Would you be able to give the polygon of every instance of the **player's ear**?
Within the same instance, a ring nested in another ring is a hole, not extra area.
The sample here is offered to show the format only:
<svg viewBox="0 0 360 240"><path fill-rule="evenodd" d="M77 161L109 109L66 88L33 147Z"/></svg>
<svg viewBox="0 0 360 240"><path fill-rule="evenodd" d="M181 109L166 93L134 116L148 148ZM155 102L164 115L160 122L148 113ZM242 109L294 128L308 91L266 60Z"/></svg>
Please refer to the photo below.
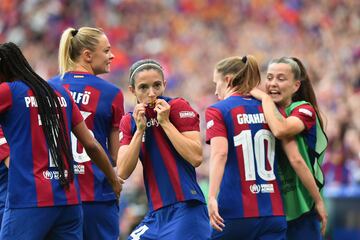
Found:
<svg viewBox="0 0 360 240"><path fill-rule="evenodd" d="M301 85L301 81L299 80L295 80L295 84L293 85L294 87L293 94L298 91Z"/></svg>
<svg viewBox="0 0 360 240"><path fill-rule="evenodd" d="M131 85L129 85L128 88L131 93L135 94L135 88Z"/></svg>
<svg viewBox="0 0 360 240"><path fill-rule="evenodd" d="M92 61L92 52L88 49L84 49L82 53L82 55L85 61L89 63Z"/></svg>
<svg viewBox="0 0 360 240"><path fill-rule="evenodd" d="M232 84L233 79L233 75L232 74L230 75L231 74L226 74L224 77L224 81L226 82L228 87L230 87Z"/></svg>
<svg viewBox="0 0 360 240"><path fill-rule="evenodd" d="M166 79L163 80L164 88L166 88L167 84L167 83Z"/></svg>

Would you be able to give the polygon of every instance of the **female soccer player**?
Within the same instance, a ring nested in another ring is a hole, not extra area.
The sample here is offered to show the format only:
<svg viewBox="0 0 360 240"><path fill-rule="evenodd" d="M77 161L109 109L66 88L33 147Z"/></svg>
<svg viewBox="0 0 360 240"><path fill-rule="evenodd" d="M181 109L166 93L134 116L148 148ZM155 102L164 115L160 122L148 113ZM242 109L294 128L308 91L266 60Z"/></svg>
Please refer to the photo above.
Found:
<svg viewBox="0 0 360 240"><path fill-rule="evenodd" d="M137 103L133 112L125 115L120 124L120 146L117 163L120 178L127 179L134 170L139 158L143 166L144 179L149 206L149 212L144 219L129 237L130 240L141 239L183 240L190 239L208 239L210 231L207 211L203 194L196 180L195 167L199 166L203 160L201 140L199 129L199 116L184 98L171 98L163 96L166 84L162 67L157 61L146 59L135 62L130 68L129 89L136 97Z"/></svg>
<svg viewBox="0 0 360 240"><path fill-rule="evenodd" d="M303 160L299 161L295 164L290 160L291 168L286 159L281 161L280 168L282 177L282 190L284 198L285 210L288 223L287 238L292 240L295 239L321 239L321 233L325 234L327 219L327 215L320 192L324 185L324 180L321 168L322 162L327 145L327 139L323 129L323 124L316 101L316 97L306 70L301 61L295 58L290 58L285 57L272 60L268 66L267 75L265 83L266 93L254 88L251 94L262 101L265 116L271 130L277 138L282 139L285 144L291 139L295 138ZM277 106L285 110L286 117L279 113ZM302 167L300 171L296 169L296 165ZM293 153L285 150L289 155ZM319 218L322 224L320 229Z"/></svg>
<svg viewBox="0 0 360 240"><path fill-rule="evenodd" d="M10 161L8 184L8 197L3 219L0 239L82 239L82 211L77 180L74 176L73 159L71 150L70 131L74 133L91 157L107 177L116 195L120 194L122 183L115 173L106 154L87 128L79 111L69 92L62 87L54 84L50 85L34 72L18 47L12 43L0 44L0 123L10 148L11 163Z"/></svg>
<svg viewBox="0 0 360 240"><path fill-rule="evenodd" d="M119 123L124 113L123 100L123 95L120 89L113 84L104 80L96 75L110 72L110 63L114 57L111 51L111 47L107 37L101 29L86 27L82 27L79 29L69 28L64 31L60 40L59 55L59 64L60 76L54 78L52 81L60 83L67 88L70 92L81 112L87 126L106 152L115 167L116 161L117 153L119 146ZM84 240L110 239L117 240L119 235L119 226L118 222L119 216L118 205L115 194L105 176L89 157L74 135L72 135L72 147L74 159L76 163L75 168L75 173L78 177L84 216Z"/></svg>
<svg viewBox="0 0 360 240"><path fill-rule="evenodd" d="M211 239L227 239L231 240L248 239L285 239L286 224L277 171L278 155L275 150L275 138L270 131L261 108L261 102L249 96L249 91L260 83L260 73L255 57L250 56L225 58L216 64L214 72L213 81L216 87L215 93L220 101L214 104L206 109L206 119L207 125L206 140L211 146L210 165L209 211L210 223L213 228Z"/></svg>

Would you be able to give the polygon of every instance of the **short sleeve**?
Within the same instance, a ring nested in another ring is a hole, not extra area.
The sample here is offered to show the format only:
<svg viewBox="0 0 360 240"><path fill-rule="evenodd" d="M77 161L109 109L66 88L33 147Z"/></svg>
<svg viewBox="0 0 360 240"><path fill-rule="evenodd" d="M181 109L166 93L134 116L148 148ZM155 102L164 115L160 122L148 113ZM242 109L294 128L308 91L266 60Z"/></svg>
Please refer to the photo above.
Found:
<svg viewBox="0 0 360 240"><path fill-rule="evenodd" d="M10 108L11 108L12 104L12 93L10 87L7 83L3 83L1 84L0 85L0 113L2 113L6 111Z"/></svg>
<svg viewBox="0 0 360 240"><path fill-rule="evenodd" d="M9 146L4 136L2 129L0 127L0 162L4 160L5 158L9 156L10 152Z"/></svg>
<svg viewBox="0 0 360 240"><path fill-rule="evenodd" d="M117 94L112 103L112 124L113 128L119 128L120 121L124 114L124 100L122 92L119 90L118 94Z"/></svg>
<svg viewBox="0 0 360 240"><path fill-rule="evenodd" d="M121 119L120 123L119 132L120 130L119 137L120 145L129 145L131 141L132 137L131 126L131 113L128 113Z"/></svg>
<svg viewBox="0 0 360 240"><path fill-rule="evenodd" d="M293 110L290 115L290 116L294 116L300 119L303 123L306 129L307 130L311 129L315 124L316 126L316 113L313 107L309 104L303 104L293 109Z"/></svg>
<svg viewBox="0 0 360 240"><path fill-rule="evenodd" d="M177 98L170 101L170 106L171 106L169 119L172 123L177 129L179 132L192 131L200 131L199 123L200 121L199 115L190 105L185 99L181 98Z"/></svg>
<svg viewBox="0 0 360 240"><path fill-rule="evenodd" d="M205 113L206 125L206 143L210 143L211 138L217 137L221 136L227 138L227 131L226 126L221 113L218 109L209 107L211 108L206 109Z"/></svg>

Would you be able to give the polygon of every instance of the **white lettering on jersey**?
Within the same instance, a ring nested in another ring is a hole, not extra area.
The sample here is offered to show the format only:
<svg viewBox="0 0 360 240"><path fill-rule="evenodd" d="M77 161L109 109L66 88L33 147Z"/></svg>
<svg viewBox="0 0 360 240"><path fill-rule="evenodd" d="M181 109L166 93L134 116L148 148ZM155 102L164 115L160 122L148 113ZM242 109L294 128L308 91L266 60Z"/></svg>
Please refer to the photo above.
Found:
<svg viewBox="0 0 360 240"><path fill-rule="evenodd" d="M33 96L29 96L31 97L26 97L24 98L25 102L27 108L31 107L35 107L39 106L37 104L36 98Z"/></svg>
<svg viewBox="0 0 360 240"><path fill-rule="evenodd" d="M263 113L260 113L256 114L237 114L237 118L238 124L261 124L266 123L266 121Z"/></svg>
<svg viewBox="0 0 360 240"><path fill-rule="evenodd" d="M77 166L75 163L74 168L74 173L77 174L85 174L85 166L83 165L78 164Z"/></svg>
<svg viewBox="0 0 360 240"><path fill-rule="evenodd" d="M85 93L81 93L70 91L72 92L70 92L74 100L77 104L81 104L86 105L89 103L91 92L87 91L83 92Z"/></svg>
<svg viewBox="0 0 360 240"><path fill-rule="evenodd" d="M59 171L56 171L46 170L44 171L43 172L43 177L46 179L50 180L52 179L59 180ZM65 178L69 177L68 176L68 171L66 170L65 169L64 174Z"/></svg>
<svg viewBox="0 0 360 240"><path fill-rule="evenodd" d="M156 118L151 118L150 120L146 122L146 126L149 127L153 126L158 127L159 125L159 124Z"/></svg>
<svg viewBox="0 0 360 240"><path fill-rule="evenodd" d="M253 184L249 186L250 191L254 194L263 193L274 193L274 188L273 184Z"/></svg>
<svg viewBox="0 0 360 240"><path fill-rule="evenodd" d="M28 97L24 97L25 103L27 108L32 107L38 107L38 106L35 96L32 96ZM67 103L64 97L60 96L62 97L57 97L58 99L58 101L60 105L60 107L67 107Z"/></svg>

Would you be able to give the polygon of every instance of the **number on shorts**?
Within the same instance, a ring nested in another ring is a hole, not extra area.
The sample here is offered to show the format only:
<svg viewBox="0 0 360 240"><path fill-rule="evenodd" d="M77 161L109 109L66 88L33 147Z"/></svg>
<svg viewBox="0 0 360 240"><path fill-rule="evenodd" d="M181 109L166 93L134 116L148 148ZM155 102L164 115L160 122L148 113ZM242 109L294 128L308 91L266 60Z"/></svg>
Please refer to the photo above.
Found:
<svg viewBox="0 0 360 240"><path fill-rule="evenodd" d="M149 229L148 226L144 225L140 227L132 232L130 236L132 237L132 240L140 240L141 235L143 234Z"/></svg>
<svg viewBox="0 0 360 240"><path fill-rule="evenodd" d="M275 139L273 135L270 131L265 129L260 129L262 130L257 131L254 137L252 137L251 130L247 130L241 131L241 133L233 137L235 147L242 145L243 153L244 164L245 174L245 180L248 181L256 180L255 165L256 161L257 171L259 177L266 181L270 181L276 178L273 170L275 153ZM266 162L267 158L269 160L270 170L266 170ZM268 147L266 153L266 143ZM254 152L255 154L255 160L254 157ZM264 155L267 153L267 156Z"/></svg>

